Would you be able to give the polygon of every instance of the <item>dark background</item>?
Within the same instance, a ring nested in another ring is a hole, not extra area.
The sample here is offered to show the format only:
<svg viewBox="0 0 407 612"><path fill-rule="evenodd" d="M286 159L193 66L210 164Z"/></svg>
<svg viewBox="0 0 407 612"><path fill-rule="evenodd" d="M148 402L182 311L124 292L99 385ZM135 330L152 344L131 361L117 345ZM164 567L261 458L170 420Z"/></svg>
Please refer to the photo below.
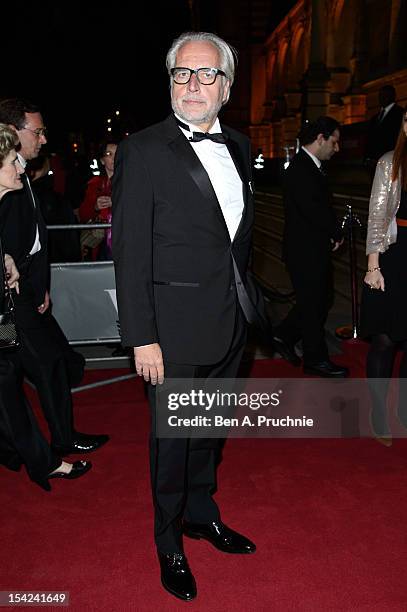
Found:
<svg viewBox="0 0 407 612"><path fill-rule="evenodd" d="M188 3L182 0L152 2L141 4L116 0L106 3L85 0L68 2L45 1L15 3L13 8L3 5L0 14L3 46L0 97L22 96L39 103L43 111L44 121L49 129L51 144L58 145L67 140L70 133L83 133L85 141L96 139L106 132L106 120L117 109L121 110L122 125L116 127L133 131L163 118L169 112L168 79L165 67L165 53L176 35L191 28Z"/></svg>
<svg viewBox="0 0 407 612"><path fill-rule="evenodd" d="M154 0L142 2L115 0L109 2L48 0L12 3L8 0L0 10L2 49L0 97L22 96L40 104L49 133L50 149L58 149L76 140L83 144L95 141L106 134L108 116L114 118L114 129L122 135L127 131L131 132L164 118L169 111L168 78L165 67L165 55L173 39L184 31L194 29L188 0ZM194 15L199 14L200 28L214 31L222 36L222 25L218 20L218 14L234 10L234 0L203 0L195 3ZM270 30L296 2L284 0L271 0ZM120 109L120 122L116 121L114 111ZM236 32L236 41L245 34Z"/></svg>

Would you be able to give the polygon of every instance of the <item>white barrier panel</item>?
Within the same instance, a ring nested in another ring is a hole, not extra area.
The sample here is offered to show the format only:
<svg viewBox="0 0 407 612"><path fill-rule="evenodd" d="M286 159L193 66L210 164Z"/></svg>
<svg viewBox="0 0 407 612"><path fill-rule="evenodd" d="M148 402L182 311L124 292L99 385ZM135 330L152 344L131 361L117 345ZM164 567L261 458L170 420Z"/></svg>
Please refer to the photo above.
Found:
<svg viewBox="0 0 407 612"><path fill-rule="evenodd" d="M115 342L119 342L118 320L114 270L112 262L82 262L78 263L51 264L51 288L52 312L71 344L83 344Z"/></svg>

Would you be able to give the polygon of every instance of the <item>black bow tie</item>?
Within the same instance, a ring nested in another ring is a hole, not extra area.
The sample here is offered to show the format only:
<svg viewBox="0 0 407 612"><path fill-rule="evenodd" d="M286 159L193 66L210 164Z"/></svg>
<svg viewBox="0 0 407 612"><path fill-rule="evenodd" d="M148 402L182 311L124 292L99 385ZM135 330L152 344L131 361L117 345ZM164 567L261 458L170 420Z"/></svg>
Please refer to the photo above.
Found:
<svg viewBox="0 0 407 612"><path fill-rule="evenodd" d="M190 142L199 142L207 139L219 144L225 144L228 139L226 135L222 133L214 133L192 132L192 138L188 138Z"/></svg>
<svg viewBox="0 0 407 612"><path fill-rule="evenodd" d="M227 135L220 133L216 133L192 132L192 137L188 137L190 142L199 142L208 139L214 142L221 144L225 144L228 139ZM178 125L185 130L191 133L188 125L182 122L176 117L174 117Z"/></svg>

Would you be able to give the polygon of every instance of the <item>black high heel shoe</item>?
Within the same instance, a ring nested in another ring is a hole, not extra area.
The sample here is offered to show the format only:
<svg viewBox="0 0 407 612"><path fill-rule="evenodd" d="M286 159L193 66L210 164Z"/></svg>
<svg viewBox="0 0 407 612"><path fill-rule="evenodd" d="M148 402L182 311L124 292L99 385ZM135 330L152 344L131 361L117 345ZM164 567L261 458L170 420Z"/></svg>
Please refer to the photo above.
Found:
<svg viewBox="0 0 407 612"><path fill-rule="evenodd" d="M81 460L73 463L71 471L69 473L59 472L57 471L48 475L48 480L53 478L74 479L78 478L82 476L91 469L92 465L91 461L85 461Z"/></svg>

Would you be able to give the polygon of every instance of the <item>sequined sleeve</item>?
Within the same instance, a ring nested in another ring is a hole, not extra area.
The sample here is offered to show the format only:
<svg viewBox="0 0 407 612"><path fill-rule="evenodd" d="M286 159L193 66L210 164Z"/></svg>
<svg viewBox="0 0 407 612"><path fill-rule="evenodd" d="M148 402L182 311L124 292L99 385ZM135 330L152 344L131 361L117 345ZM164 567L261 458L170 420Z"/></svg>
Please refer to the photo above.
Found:
<svg viewBox="0 0 407 612"><path fill-rule="evenodd" d="M388 248L386 237L389 224L388 203L391 191L392 179L391 177L392 165L388 160L382 158L378 161L370 197L368 223L366 247L366 255L377 252L382 253Z"/></svg>

